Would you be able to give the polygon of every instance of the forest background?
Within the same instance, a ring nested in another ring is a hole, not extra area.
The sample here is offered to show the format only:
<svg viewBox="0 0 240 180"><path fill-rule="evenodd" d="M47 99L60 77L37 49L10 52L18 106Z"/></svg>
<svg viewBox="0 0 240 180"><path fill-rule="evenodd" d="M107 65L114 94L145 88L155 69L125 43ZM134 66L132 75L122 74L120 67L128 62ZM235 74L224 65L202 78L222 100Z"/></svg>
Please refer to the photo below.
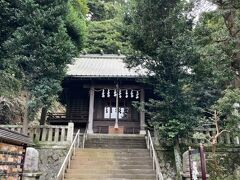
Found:
<svg viewBox="0 0 240 180"><path fill-rule="evenodd" d="M171 141L175 141L187 132L204 123L211 123L212 112L217 112L220 119L219 126L239 134L239 116L238 111L240 100L239 82L240 68L240 4L238 0L185 1L175 0L77 0L0 0L0 118L1 124L16 123L26 123L35 119L39 119L39 112L44 115L57 103L61 89L61 82L65 75L67 64L71 63L71 59L82 53L111 53L115 54L120 51L127 56L126 61L129 67L134 67L140 64L147 70L147 75L144 81L153 87L156 98L146 102L145 110L149 115L149 125L155 128L160 135ZM195 13L199 8L202 13Z"/></svg>

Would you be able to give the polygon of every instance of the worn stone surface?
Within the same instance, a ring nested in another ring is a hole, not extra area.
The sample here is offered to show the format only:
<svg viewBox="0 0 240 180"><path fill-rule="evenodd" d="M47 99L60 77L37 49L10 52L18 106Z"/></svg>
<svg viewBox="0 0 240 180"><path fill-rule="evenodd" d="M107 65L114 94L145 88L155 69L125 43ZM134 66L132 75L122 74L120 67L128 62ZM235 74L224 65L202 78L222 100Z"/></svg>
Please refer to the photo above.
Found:
<svg viewBox="0 0 240 180"><path fill-rule="evenodd" d="M67 152L67 149L57 149L51 148L53 149L38 149L39 153L39 169L42 173L41 177L40 175L40 180L55 180L55 178L61 166Z"/></svg>
<svg viewBox="0 0 240 180"><path fill-rule="evenodd" d="M24 170L30 172L34 172L38 171L39 154L39 153L35 148L29 147L28 147L26 151L26 154L24 164Z"/></svg>
<svg viewBox="0 0 240 180"><path fill-rule="evenodd" d="M162 174L163 174L163 178L167 180L175 180L176 178L176 171L175 166L174 155L173 150L167 149L163 149L162 147L156 146L156 151L158 155L159 162Z"/></svg>

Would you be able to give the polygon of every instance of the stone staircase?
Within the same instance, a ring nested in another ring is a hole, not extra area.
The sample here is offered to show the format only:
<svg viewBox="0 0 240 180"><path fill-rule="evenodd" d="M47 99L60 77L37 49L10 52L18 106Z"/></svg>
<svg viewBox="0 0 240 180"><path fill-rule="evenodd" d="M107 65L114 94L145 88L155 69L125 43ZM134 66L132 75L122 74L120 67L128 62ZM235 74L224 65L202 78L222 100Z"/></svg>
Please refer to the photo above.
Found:
<svg viewBox="0 0 240 180"><path fill-rule="evenodd" d="M81 149L77 150L76 154L71 162L71 166L68 169L65 175L65 179L70 180L80 180L78 179L87 180L139 180L137 179L154 180L155 178L155 173L152 166L152 160L146 147L146 144L144 136L138 135L127 136L125 135L120 136L114 135L92 135L88 137L85 145L85 149Z"/></svg>

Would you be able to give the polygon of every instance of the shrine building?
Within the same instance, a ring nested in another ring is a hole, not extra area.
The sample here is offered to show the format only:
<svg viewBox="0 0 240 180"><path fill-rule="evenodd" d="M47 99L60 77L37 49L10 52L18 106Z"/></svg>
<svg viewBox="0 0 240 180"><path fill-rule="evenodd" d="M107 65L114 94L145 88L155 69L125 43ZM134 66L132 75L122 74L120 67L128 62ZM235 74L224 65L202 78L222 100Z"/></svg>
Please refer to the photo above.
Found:
<svg viewBox="0 0 240 180"><path fill-rule="evenodd" d="M69 65L66 77L65 77L62 85L63 87L63 91L61 97L66 106L66 114L48 114L48 122L51 124L61 124L69 122L74 122L75 126L84 125L87 127L87 133L132 134L145 134L145 122L144 101L150 97L151 91L149 87L142 83L141 79L144 73L136 70L127 68L124 60L125 56L121 55L95 55L87 54L74 59L73 63ZM140 103L141 107L137 109L133 104L135 103L133 102Z"/></svg>

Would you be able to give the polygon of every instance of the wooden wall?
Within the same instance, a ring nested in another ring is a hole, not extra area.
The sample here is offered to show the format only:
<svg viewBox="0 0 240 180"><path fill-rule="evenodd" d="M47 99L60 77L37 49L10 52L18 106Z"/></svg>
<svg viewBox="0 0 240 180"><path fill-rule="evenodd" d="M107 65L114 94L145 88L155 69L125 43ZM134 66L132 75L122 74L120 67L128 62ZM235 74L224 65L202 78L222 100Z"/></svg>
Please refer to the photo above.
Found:
<svg viewBox="0 0 240 180"><path fill-rule="evenodd" d="M68 95L67 102L67 106L66 115L67 119L71 120L76 123L77 122L82 123L86 123L88 122L89 106L89 99L88 90L82 89L70 89Z"/></svg>

